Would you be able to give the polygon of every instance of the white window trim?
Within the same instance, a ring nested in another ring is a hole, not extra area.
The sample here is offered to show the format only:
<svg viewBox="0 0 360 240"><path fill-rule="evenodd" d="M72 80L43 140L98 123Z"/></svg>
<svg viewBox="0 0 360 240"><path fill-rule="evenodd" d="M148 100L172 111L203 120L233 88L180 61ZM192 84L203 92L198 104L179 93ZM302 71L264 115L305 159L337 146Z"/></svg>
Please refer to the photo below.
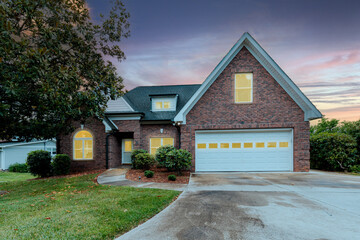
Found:
<svg viewBox="0 0 360 240"><path fill-rule="evenodd" d="M177 99L177 97L154 97L150 100L152 101L151 106L151 111L154 112L171 111L176 111ZM157 101L162 103L162 107L161 109L157 109L156 106ZM164 102L169 102L170 106L170 108L164 108Z"/></svg>
<svg viewBox="0 0 360 240"><path fill-rule="evenodd" d="M94 139L93 137L89 138L77 138L75 137L78 132L83 131L85 131L82 129L80 130L74 134L73 141L73 159L74 161L78 161L93 160L94 158ZM84 151L85 147L84 140L92 140L92 158L84 158ZM81 140L82 142L82 154L83 158L75 158L75 140ZM93 135L90 131L86 130L84 130L91 134L92 137Z"/></svg>
<svg viewBox="0 0 360 240"><path fill-rule="evenodd" d="M234 74L234 103L237 104L248 104L253 103L253 73L251 72L239 72ZM236 99L236 90L239 89L246 89L249 87L243 88L236 88L236 75L238 74L251 74L251 90L250 101L248 102L237 102Z"/></svg>

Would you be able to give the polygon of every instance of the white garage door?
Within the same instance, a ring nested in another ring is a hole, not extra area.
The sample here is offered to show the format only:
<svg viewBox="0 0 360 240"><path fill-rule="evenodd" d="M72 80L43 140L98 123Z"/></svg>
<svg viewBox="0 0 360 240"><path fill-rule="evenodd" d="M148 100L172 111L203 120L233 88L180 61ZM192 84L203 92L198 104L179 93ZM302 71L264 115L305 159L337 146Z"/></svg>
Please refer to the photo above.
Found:
<svg viewBox="0 0 360 240"><path fill-rule="evenodd" d="M293 138L291 129L268 129L266 130L255 130L219 131L215 130L203 131L196 131L195 171L293 171Z"/></svg>

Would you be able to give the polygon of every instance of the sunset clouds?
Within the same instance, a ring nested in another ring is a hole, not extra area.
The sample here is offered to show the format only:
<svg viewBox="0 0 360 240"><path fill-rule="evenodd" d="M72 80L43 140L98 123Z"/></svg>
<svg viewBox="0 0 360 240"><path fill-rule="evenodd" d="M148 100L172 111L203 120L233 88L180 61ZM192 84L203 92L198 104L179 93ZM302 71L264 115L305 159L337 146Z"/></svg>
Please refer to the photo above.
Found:
<svg viewBox="0 0 360 240"><path fill-rule="evenodd" d="M219 1L215 0L179 1L153 0L134 0L124 2L131 14L131 26L132 36L121 44L127 57L125 61L120 63L114 62L124 79L126 90L141 85L187 84L203 82L217 64L244 32L248 31L260 44L326 117L350 120L360 119L360 1L245 1L229 0ZM109 6L102 1L90 0L89 5L94 16L102 12L106 12Z"/></svg>

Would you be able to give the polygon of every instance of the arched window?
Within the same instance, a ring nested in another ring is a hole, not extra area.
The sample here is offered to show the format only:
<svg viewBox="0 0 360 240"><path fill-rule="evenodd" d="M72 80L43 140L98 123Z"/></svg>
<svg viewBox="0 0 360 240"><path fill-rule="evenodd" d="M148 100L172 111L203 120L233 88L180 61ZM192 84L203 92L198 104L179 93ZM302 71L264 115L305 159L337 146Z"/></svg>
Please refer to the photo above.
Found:
<svg viewBox="0 0 360 240"><path fill-rule="evenodd" d="M93 138L92 134L88 131L84 130L81 130L74 135L73 144L74 153L73 156L75 160L89 160L93 159Z"/></svg>

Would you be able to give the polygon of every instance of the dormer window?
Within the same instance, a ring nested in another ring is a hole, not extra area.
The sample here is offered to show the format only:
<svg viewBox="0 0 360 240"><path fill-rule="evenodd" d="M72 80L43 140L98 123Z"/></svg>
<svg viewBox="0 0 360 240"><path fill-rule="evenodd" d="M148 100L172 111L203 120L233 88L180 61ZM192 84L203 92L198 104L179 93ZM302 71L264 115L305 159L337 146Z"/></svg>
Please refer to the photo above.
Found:
<svg viewBox="0 0 360 240"><path fill-rule="evenodd" d="M176 111L177 95L170 95L166 96L151 96L152 106L152 111Z"/></svg>
<svg viewBox="0 0 360 240"><path fill-rule="evenodd" d="M155 106L156 110L169 109L171 108L171 104L170 101L159 101L161 100L157 101L156 102Z"/></svg>

